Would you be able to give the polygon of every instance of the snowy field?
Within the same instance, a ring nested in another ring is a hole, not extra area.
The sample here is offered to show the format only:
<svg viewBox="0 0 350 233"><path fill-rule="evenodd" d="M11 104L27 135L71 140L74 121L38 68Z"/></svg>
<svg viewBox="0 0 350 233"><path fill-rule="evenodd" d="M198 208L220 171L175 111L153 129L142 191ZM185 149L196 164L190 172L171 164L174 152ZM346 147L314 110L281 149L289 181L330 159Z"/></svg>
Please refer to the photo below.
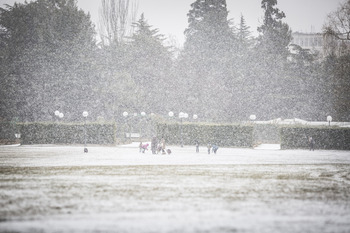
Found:
<svg viewBox="0 0 350 233"><path fill-rule="evenodd" d="M350 232L350 151L330 151L280 150L275 146L266 146L256 149L220 148L216 155L208 154L203 146L199 154L195 153L195 148L187 146L183 148L171 146L173 153L169 155L152 155L149 150L144 154L138 152L137 143L118 147L89 147L89 153L84 154L82 146L43 146L39 145L25 146L0 146L0 232L186 232Z"/></svg>

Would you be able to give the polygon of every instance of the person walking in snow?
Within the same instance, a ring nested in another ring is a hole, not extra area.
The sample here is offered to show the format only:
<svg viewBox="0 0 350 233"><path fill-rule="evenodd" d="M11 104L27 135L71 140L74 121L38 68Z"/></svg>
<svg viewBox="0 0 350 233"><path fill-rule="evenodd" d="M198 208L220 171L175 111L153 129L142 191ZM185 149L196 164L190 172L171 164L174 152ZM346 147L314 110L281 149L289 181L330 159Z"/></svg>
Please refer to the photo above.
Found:
<svg viewBox="0 0 350 233"><path fill-rule="evenodd" d="M199 153L199 143L197 139L195 142L196 149L196 153Z"/></svg>
<svg viewBox="0 0 350 233"><path fill-rule="evenodd" d="M207 146L208 152L208 154L210 154L211 148L211 144L209 142Z"/></svg>
<svg viewBox="0 0 350 233"><path fill-rule="evenodd" d="M166 154L165 147L166 147L165 144L165 140L163 137L161 140L161 148L162 154Z"/></svg>
<svg viewBox="0 0 350 233"><path fill-rule="evenodd" d="M313 138L311 137L309 137L309 150L312 151L310 150L314 151L315 142Z"/></svg>
<svg viewBox="0 0 350 233"><path fill-rule="evenodd" d="M219 147L217 145L213 145L212 147L212 151L213 151L215 155Z"/></svg>
<svg viewBox="0 0 350 233"><path fill-rule="evenodd" d="M157 150L157 143L158 145L157 138L155 137L153 137L151 142L151 146L152 154L156 154Z"/></svg>
<svg viewBox="0 0 350 233"><path fill-rule="evenodd" d="M139 151L141 154L142 150L142 146L143 146L142 142L140 142L139 147Z"/></svg>

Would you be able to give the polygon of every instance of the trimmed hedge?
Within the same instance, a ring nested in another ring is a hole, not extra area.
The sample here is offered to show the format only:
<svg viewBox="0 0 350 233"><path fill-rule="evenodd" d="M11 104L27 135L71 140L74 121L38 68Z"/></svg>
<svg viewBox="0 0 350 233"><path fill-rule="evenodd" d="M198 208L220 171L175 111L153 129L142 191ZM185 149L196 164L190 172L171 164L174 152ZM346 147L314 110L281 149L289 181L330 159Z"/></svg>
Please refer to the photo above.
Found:
<svg viewBox="0 0 350 233"><path fill-rule="evenodd" d="M21 134L21 140L22 144L84 144L84 124L82 123L73 124L59 123L19 123L18 127ZM89 144L115 144L116 142L115 133L116 129L116 125L111 123L86 123L86 142Z"/></svg>
<svg viewBox="0 0 350 233"><path fill-rule="evenodd" d="M281 143L281 149L304 149L309 147L308 139L311 135L315 141L315 149L323 149L346 150L350 150L350 128L330 127L304 127L301 126L297 127L280 127Z"/></svg>
<svg viewBox="0 0 350 233"><path fill-rule="evenodd" d="M11 140L15 139L15 133L19 133L19 129L17 128L17 124L14 122L0 122L0 139L9 139Z"/></svg>
<svg viewBox="0 0 350 233"><path fill-rule="evenodd" d="M164 138L168 144L181 144L181 130L182 132L184 145L194 145L196 139L202 145L206 145L209 143L224 147L253 147L253 126L233 125L216 125L185 123L181 124L177 123L157 123L157 138Z"/></svg>

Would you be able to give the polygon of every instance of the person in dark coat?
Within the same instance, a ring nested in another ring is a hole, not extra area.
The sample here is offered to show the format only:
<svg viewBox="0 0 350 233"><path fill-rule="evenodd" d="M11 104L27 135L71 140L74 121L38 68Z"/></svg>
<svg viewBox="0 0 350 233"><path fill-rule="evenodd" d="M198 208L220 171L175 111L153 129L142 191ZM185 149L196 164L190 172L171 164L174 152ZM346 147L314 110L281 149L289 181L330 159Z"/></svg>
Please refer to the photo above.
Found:
<svg viewBox="0 0 350 233"><path fill-rule="evenodd" d="M156 154L157 150L158 141L156 137L153 137L151 141L151 146L152 154Z"/></svg>
<svg viewBox="0 0 350 233"><path fill-rule="evenodd" d="M217 145L213 145L212 147L212 151L213 151L215 155L219 147Z"/></svg>
<svg viewBox="0 0 350 233"><path fill-rule="evenodd" d="M314 151L315 142L313 138L311 137L309 137L309 150L312 151L310 150Z"/></svg>
<svg viewBox="0 0 350 233"><path fill-rule="evenodd" d="M199 143L197 139L195 142L196 149L196 153L199 153Z"/></svg>
<svg viewBox="0 0 350 233"><path fill-rule="evenodd" d="M143 146L142 142L140 142L139 147L139 151L141 154L142 150L142 146Z"/></svg>

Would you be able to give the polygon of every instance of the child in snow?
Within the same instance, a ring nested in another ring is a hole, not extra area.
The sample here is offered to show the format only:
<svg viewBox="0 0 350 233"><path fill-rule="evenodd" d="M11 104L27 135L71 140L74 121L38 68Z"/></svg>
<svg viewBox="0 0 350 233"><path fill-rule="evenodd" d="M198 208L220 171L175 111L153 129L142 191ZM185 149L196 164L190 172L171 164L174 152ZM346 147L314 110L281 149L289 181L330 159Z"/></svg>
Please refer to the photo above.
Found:
<svg viewBox="0 0 350 233"><path fill-rule="evenodd" d="M212 151L213 151L215 155L219 147L217 145L213 145L212 147Z"/></svg>
<svg viewBox="0 0 350 233"><path fill-rule="evenodd" d="M147 151L148 149L149 144L146 144L142 145L142 153L145 153L146 149Z"/></svg>

